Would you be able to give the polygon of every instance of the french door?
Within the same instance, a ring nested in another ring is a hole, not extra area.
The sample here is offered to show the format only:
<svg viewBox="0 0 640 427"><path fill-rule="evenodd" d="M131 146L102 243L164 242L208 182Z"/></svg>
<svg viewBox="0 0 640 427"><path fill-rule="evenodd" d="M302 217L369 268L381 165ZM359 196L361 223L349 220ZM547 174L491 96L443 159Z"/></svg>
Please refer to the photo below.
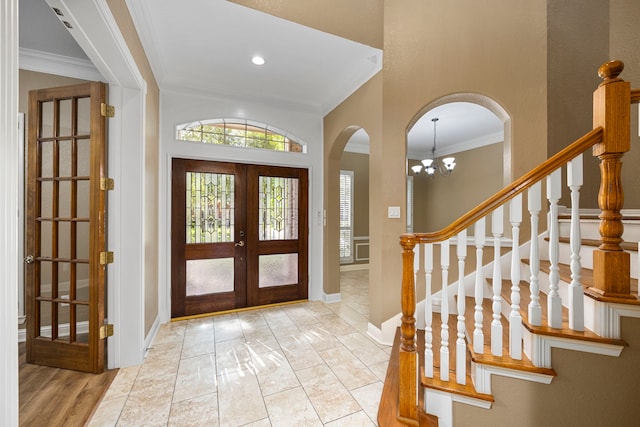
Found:
<svg viewBox="0 0 640 427"><path fill-rule="evenodd" d="M102 83L87 83L78 85L30 91L29 97L26 196L25 243L27 322L27 362L62 368L98 373L104 371L105 355L105 341L99 331L104 322L106 266L100 261L101 253L106 251L106 195L100 184L106 173L106 124L100 108L106 102L107 86Z"/></svg>
<svg viewBox="0 0 640 427"><path fill-rule="evenodd" d="M180 159L173 159L172 171L172 318L294 300L306 299L308 294L308 177L306 169Z"/></svg>

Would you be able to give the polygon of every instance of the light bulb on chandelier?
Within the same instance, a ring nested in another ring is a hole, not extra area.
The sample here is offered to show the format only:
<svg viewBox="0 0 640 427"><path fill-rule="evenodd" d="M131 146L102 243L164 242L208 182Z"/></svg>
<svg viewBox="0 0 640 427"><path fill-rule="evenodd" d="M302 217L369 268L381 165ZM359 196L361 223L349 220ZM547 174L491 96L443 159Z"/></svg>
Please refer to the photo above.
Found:
<svg viewBox="0 0 640 427"><path fill-rule="evenodd" d="M432 154L431 158L424 159L421 162L427 175L433 177L436 171L441 175L445 176L450 174L456 166L455 159L454 157L445 157L439 161L438 157L436 155L436 124L439 119L437 118L432 118L434 133L433 139ZM411 168L415 174L419 174L423 168L418 164L411 167Z"/></svg>

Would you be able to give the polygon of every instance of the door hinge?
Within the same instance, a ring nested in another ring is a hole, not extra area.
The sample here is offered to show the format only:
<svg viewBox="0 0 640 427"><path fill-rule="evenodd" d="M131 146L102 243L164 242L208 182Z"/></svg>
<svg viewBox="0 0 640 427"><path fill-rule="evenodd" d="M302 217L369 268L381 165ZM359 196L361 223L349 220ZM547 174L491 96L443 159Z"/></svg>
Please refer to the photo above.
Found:
<svg viewBox="0 0 640 427"><path fill-rule="evenodd" d="M115 107L111 105L109 105L105 103L101 103L101 116L111 118L115 116Z"/></svg>
<svg viewBox="0 0 640 427"><path fill-rule="evenodd" d="M99 337L100 339L104 339L110 336L114 336L114 328L113 324L106 324L102 326L101 326L99 330Z"/></svg>
<svg viewBox="0 0 640 427"><path fill-rule="evenodd" d="M114 179L110 178L101 178L100 181L100 189L103 190L114 190L115 186L115 184Z"/></svg>
<svg viewBox="0 0 640 427"><path fill-rule="evenodd" d="M110 251L106 251L104 252L100 252L99 261L100 261L100 265L104 265L109 264L114 262L114 253Z"/></svg>

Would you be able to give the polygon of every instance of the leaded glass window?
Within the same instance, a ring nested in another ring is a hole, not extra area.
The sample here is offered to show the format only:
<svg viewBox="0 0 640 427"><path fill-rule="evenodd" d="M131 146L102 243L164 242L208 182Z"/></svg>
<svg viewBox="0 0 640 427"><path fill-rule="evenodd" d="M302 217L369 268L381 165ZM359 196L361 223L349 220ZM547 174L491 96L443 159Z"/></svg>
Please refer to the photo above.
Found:
<svg viewBox="0 0 640 427"><path fill-rule="evenodd" d="M298 194L299 180L295 178L264 176L259 176L259 236L260 240L294 240L298 238L298 222L299 218L298 205Z"/></svg>
<svg viewBox="0 0 640 427"><path fill-rule="evenodd" d="M176 126L176 139L182 141L190 141L239 147L263 149L277 151L306 153L306 146L296 138L271 126L239 119L213 119L183 124Z"/></svg>
<svg viewBox="0 0 640 427"><path fill-rule="evenodd" d="M186 228L186 243L212 243L229 242L234 240L234 196L235 192L234 175L196 172L186 172Z"/></svg>

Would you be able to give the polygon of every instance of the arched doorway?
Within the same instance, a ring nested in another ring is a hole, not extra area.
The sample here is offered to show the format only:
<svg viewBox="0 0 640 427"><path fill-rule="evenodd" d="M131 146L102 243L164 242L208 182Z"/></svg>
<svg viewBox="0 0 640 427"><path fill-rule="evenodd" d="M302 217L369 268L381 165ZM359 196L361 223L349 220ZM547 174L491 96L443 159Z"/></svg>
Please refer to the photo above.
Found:
<svg viewBox="0 0 640 427"><path fill-rule="evenodd" d="M510 141L510 119L505 110L494 100L478 94L453 94L427 104L415 117L408 128L407 137L407 205L410 215L407 222L409 230L420 232L434 231L443 228L470 209L496 192L511 180ZM443 159L453 157L454 170L447 170L444 166ZM464 190L466 196L462 198L449 197ZM436 160L427 170L428 159Z"/></svg>

